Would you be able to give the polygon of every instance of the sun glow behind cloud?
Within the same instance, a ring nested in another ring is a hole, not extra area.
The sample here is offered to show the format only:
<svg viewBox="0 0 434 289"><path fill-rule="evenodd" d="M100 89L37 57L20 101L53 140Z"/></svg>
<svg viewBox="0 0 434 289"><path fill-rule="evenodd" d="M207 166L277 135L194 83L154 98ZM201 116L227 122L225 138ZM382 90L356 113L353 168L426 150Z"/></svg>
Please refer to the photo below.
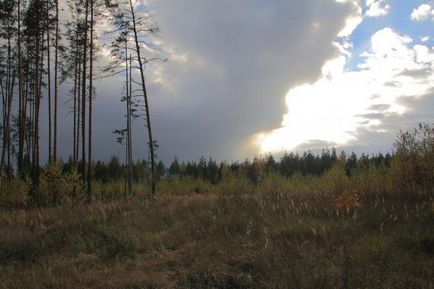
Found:
<svg viewBox="0 0 434 289"><path fill-rule="evenodd" d="M352 55L348 50L340 46L341 55L327 62L322 69L322 77L313 84L307 84L291 89L286 96L286 104L288 108L288 112L284 117L280 128L255 135L254 140L258 145L261 153L286 151L296 149L300 146L317 142L338 146L344 145L351 141L356 139L358 129L364 128L375 130L380 124L383 116L389 114L403 114L408 109L399 102L402 97L418 97L428 93L434 84L434 80L430 73L425 73L432 70L434 56L433 51L428 47L421 45L411 46L412 38L398 33L389 28L385 28L375 33L371 38L371 49L363 54L364 60L355 71L349 71L345 68Z"/></svg>

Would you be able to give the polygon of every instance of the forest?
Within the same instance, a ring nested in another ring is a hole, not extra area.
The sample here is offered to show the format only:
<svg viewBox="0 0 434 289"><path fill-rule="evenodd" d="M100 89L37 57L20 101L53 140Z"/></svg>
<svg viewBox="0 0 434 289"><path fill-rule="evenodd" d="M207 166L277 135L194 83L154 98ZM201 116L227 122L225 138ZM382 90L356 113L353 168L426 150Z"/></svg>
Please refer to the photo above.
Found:
<svg viewBox="0 0 434 289"><path fill-rule="evenodd" d="M159 147L152 130L150 96L147 89L147 67L152 62L164 62L152 39L159 31L145 5L133 0L85 0L60 2L56 0L1 0L0 5L0 92L1 96L0 223L0 288L345 288L434 288L434 123L421 123L414 128L398 131L389 153L359 154L326 148L320 152L287 152L280 155L267 154L239 161L218 161L210 157L184 161L176 157L168 164L158 158ZM122 144L125 152L106 161L93 158L95 83L102 77L123 77L120 98L124 118L123 128L113 130L113 140ZM66 161L61 157L59 125L61 105L70 109L70 133L73 145ZM134 149L146 150L148 157L141 160L133 159L133 121L143 123L142 135L146 137L146 147ZM102 68L97 64L103 48L108 48L110 60ZM103 26L111 28L101 41L98 29ZM47 119L47 136L41 126L41 119ZM47 140L47 147L41 145L41 139Z"/></svg>
<svg viewBox="0 0 434 289"><path fill-rule="evenodd" d="M148 140L151 194L155 194L155 152L156 142L153 138L144 71L147 64L159 57L146 58L143 54L147 45L152 45L148 36L158 32L145 9L135 1L119 2L70 1L62 4L67 6L59 10L59 1L22 1L9 0L1 2L1 18L0 85L2 100L2 121L1 125L2 139L0 169L7 179L14 175L22 179L29 179L31 184L29 190L31 197L38 200L40 193L41 163L41 138L47 138L47 151L42 154L47 157L49 165L56 165L60 159L58 154L59 136L59 106L65 106L72 115L71 132L73 145L70 154L70 170L79 175L83 185L76 190L85 190L88 201L92 199L92 143L93 101L95 94L94 79L104 77L114 77L119 74L125 75L125 80L122 98L125 108L126 128L115 130L115 134L126 142L128 163L132 165L132 133L130 128L133 118L143 115L145 130ZM97 72L94 66L104 45L108 47L110 54L110 62ZM107 43L98 42L95 25L106 23L111 27ZM48 135L41 135L41 111L47 112L48 126ZM69 86L68 101L60 102L59 88L62 84ZM139 80L133 79L133 74L139 76ZM66 8L70 13L65 15Z"/></svg>

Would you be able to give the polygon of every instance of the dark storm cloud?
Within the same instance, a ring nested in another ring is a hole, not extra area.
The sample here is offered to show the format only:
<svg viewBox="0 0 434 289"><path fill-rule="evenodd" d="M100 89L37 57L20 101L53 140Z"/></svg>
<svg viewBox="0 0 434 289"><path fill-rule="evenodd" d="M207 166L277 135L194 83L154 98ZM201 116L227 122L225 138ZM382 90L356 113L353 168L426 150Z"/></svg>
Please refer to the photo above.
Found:
<svg viewBox="0 0 434 289"><path fill-rule="evenodd" d="M321 0L299 1L246 1L179 0L175 1L155 1L150 3L157 21L162 30L161 36L162 46L172 51L169 61L160 68L165 86L151 86L155 131L160 143L161 153L169 159L176 155L182 159L195 159L202 155L210 155L220 159L244 158L253 154L249 147L249 138L256 132L271 129L278 126L286 109L284 101L287 91L295 85L315 81L320 74L323 63L337 54L337 50L332 43L343 26L348 16L355 12L353 5Z"/></svg>

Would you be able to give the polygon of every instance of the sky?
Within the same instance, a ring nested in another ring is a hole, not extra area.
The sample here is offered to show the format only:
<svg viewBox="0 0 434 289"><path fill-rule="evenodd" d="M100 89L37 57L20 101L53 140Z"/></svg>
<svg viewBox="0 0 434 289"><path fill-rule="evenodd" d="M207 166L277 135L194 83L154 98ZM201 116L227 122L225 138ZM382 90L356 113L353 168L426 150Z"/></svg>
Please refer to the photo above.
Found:
<svg viewBox="0 0 434 289"><path fill-rule="evenodd" d="M203 156L221 160L241 160L271 153L278 155L286 151L320 150L334 147L340 150L371 153L390 152L396 132L414 127L421 121L433 123L434 117L434 49L434 1L422 0L236 0L148 0L147 5L161 31L154 41L168 62L152 64L146 69L154 134L159 143L158 158L167 162L176 157L181 160L196 160ZM124 104L120 102L123 77L98 80L96 87L94 130L94 159L108 159L114 154L123 157L123 147L117 143L112 131L123 127ZM67 105L61 112L61 153L66 159L71 149L71 123ZM143 119L136 119L134 125L134 157L146 158L146 132ZM67 102L67 97L63 96L62 102Z"/></svg>

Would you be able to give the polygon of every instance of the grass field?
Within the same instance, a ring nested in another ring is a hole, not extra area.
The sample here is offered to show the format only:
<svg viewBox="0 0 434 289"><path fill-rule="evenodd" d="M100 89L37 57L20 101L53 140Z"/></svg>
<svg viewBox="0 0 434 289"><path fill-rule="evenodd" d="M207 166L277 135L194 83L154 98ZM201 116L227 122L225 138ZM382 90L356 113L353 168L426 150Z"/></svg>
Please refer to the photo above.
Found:
<svg viewBox="0 0 434 289"><path fill-rule="evenodd" d="M0 214L0 288L258 288L433 288L434 272L434 206L432 196L411 200L382 195L361 195L355 192L337 194L280 192L162 194L152 203L142 200L129 201L97 202L87 205L21 209L1 209Z"/></svg>

